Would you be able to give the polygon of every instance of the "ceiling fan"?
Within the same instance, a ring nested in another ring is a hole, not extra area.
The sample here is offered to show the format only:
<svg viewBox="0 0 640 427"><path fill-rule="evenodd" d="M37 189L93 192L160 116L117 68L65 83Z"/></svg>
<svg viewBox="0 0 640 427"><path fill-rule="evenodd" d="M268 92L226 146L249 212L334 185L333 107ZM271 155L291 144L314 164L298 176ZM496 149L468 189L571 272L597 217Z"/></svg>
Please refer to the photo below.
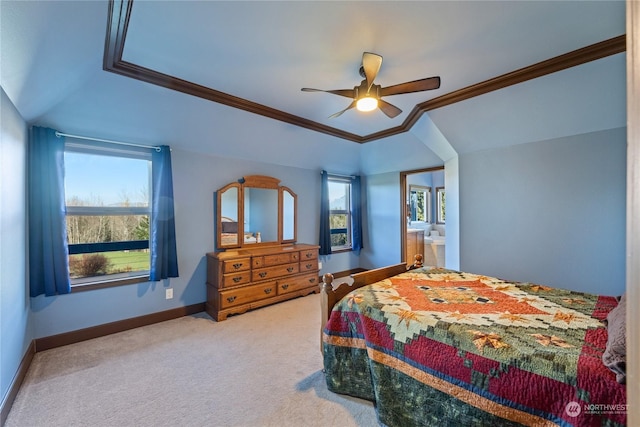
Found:
<svg viewBox="0 0 640 427"><path fill-rule="evenodd" d="M352 89L347 89L325 90L309 88L302 88L301 90L307 92L325 92L346 97L353 99L352 103L343 110L333 114L328 118L334 118L339 116L346 111L355 107L360 111L371 111L378 108L391 119L401 114L402 110L395 106L381 99L381 97L436 89L440 88L440 77L431 77L408 82L386 87L382 87L374 82L382 63L382 56L368 52L364 52L360 69L360 75L364 78L360 84Z"/></svg>

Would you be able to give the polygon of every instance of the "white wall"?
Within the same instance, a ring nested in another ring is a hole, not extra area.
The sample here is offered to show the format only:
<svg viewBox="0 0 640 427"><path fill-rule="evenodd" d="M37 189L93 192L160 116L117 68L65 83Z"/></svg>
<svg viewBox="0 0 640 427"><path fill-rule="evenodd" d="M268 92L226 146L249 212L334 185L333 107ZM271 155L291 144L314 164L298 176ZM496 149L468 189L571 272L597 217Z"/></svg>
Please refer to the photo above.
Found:
<svg viewBox="0 0 640 427"><path fill-rule="evenodd" d="M0 269L0 402L6 396L23 357L32 339L32 333L29 318L29 299L27 287L27 261L26 170L26 161L28 136L26 124L5 93L3 89L0 89L0 118L0 193Z"/></svg>
<svg viewBox="0 0 640 427"><path fill-rule="evenodd" d="M461 233L460 226L460 207L461 201L459 175L459 159L456 155L445 161L446 215L446 226L445 267L454 270L461 270L460 263L460 237Z"/></svg>
<svg viewBox="0 0 640 427"><path fill-rule="evenodd" d="M460 269L518 281L529 281L557 287L603 294L618 295L624 291L625 254L626 127L466 154L459 158L460 189Z"/></svg>

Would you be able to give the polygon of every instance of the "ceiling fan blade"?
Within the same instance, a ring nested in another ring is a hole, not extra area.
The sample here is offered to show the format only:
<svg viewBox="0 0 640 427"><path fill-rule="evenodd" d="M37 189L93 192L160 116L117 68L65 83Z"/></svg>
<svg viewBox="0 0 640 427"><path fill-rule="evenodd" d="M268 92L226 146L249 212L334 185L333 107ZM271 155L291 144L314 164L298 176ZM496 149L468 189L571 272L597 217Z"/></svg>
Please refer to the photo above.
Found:
<svg viewBox="0 0 640 427"><path fill-rule="evenodd" d="M380 93L381 96L386 96L430 90L437 89L440 87L440 77L432 77L413 81L399 84L392 86L381 88Z"/></svg>
<svg viewBox="0 0 640 427"><path fill-rule="evenodd" d="M348 107L338 112L333 114L327 118L335 118L341 115L346 111L355 107L356 103L355 99Z"/></svg>
<svg viewBox="0 0 640 427"><path fill-rule="evenodd" d="M395 106L381 99L380 98L378 106L381 111L390 118L394 118L399 115L402 111L402 110Z"/></svg>
<svg viewBox="0 0 640 427"><path fill-rule="evenodd" d="M329 90L325 90L310 88L302 88L301 90L305 92L324 92L333 94L350 98L355 98L355 93L354 89L345 89Z"/></svg>
<svg viewBox="0 0 640 427"><path fill-rule="evenodd" d="M379 55L373 53L367 52L363 52L362 64L367 82L367 91L369 91L378 73L382 63L383 58Z"/></svg>

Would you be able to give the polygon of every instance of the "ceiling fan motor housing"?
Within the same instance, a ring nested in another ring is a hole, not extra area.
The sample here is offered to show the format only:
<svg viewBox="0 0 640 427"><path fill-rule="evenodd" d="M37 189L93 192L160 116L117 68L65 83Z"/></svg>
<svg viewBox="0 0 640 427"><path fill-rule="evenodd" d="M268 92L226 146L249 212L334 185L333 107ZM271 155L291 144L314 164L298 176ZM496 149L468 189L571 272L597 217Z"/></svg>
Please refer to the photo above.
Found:
<svg viewBox="0 0 640 427"><path fill-rule="evenodd" d="M373 84L367 92L367 83L364 79L359 86L354 87L354 99L357 100L364 97L369 96L374 97L378 99L380 98L380 91L381 85Z"/></svg>

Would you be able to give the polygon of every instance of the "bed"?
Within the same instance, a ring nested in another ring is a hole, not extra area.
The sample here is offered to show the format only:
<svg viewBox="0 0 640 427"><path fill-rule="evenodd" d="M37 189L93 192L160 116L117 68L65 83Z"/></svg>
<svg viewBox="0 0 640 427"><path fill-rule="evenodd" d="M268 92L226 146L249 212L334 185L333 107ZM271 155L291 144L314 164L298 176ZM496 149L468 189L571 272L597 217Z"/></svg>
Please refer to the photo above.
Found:
<svg viewBox="0 0 640 427"><path fill-rule="evenodd" d="M537 284L512 282L491 277L431 267L421 267L419 261L409 269L404 263L353 275L353 285L333 286L331 274L323 276L321 341L327 385L330 391L374 401L380 422L387 426L510 426L515 425L550 426L621 426L626 424L626 393L624 379L603 363L603 353L608 350L607 317L619 310L616 297L601 296L553 288Z"/></svg>
<svg viewBox="0 0 640 427"><path fill-rule="evenodd" d="M228 217L222 216L221 219L221 246L232 245L236 245L240 243L238 240L238 222Z"/></svg>

